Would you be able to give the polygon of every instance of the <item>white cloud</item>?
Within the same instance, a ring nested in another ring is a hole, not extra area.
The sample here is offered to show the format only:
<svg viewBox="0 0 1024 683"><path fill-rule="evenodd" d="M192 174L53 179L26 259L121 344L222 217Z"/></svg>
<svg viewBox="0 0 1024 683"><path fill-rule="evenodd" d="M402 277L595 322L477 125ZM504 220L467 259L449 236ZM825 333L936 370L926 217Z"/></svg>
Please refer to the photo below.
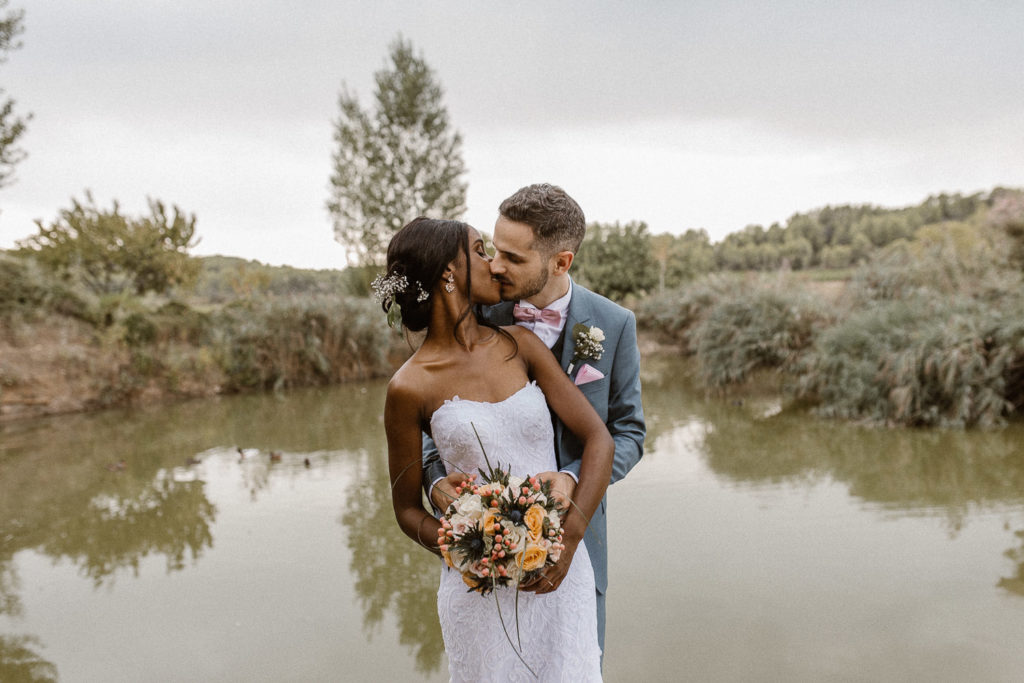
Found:
<svg viewBox="0 0 1024 683"><path fill-rule="evenodd" d="M448 0L427 4L316 1L286 7L229 0L80 3L72 0L23 0L27 26L23 48L0 67L0 85L36 116L23 143L31 157L18 168L18 183L0 191L0 248L33 231L32 219L49 219L89 187L102 205L118 198L126 209L142 210L148 195L198 214L199 253L228 253L275 263L328 268L343 263L324 210L337 94L343 80L371 103L373 72L383 66L389 42L400 32L413 41L437 72L454 125L462 132L469 175L468 222L490 231L499 201L522 185L542 180L560 183L579 200L591 220L646 220L655 232L705 226L716 238L750 223L769 223L826 203L910 204L935 191L972 191L1001 185L1024 185L1024 105L1015 86L1024 64L1020 3L869 2L824 9L812 3L641 2L470 4Z"/></svg>

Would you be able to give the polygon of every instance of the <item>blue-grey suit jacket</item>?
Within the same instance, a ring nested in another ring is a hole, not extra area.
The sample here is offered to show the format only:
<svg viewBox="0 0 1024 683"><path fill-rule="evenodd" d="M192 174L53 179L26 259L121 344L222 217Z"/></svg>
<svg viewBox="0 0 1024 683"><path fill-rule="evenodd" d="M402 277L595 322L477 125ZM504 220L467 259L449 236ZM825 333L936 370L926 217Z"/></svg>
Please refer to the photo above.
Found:
<svg viewBox="0 0 1024 683"><path fill-rule="evenodd" d="M589 364L605 376L601 379L583 384L579 388L608 427L615 444L611 484L623 478L642 456L646 431L641 400L640 359L637 341L635 316L631 311L573 282L560 363L563 369L568 369L574 356L575 348L572 330L579 323L600 328L605 336L601 358L597 360L586 359L575 363L570 376L575 377L583 363ZM608 582L607 539L607 496L594 514L584 538L594 570L597 590L602 594L606 591ZM579 477L583 444L557 418L554 423L557 461L560 470L569 470ZM433 443L425 439L424 469L426 486L446 474L444 466L437 457ZM488 309L485 315L489 321L499 325L514 325L512 314L513 302L504 302Z"/></svg>

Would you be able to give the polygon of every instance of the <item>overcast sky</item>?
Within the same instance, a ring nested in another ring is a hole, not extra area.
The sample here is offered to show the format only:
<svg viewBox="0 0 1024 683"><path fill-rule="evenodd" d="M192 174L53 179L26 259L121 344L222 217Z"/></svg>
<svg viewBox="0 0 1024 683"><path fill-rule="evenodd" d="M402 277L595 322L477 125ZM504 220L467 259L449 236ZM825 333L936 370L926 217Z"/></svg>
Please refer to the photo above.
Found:
<svg viewBox="0 0 1024 683"><path fill-rule="evenodd" d="M825 204L864 202L892 206L917 203L929 194L1024 185L1024 3L1017 0L855 2L479 2L173 0L11 0L11 7L26 10L24 46L0 66L0 86L34 117L22 144L30 156L18 167L16 184L0 190L0 248L34 232L34 218L49 221L89 188L102 207L117 199L127 212L141 213L149 196L197 214L198 254L225 254L302 267L342 267L345 259L325 209L338 95L343 82L369 107L374 80L397 34L410 38L442 82L451 121L463 136L469 186L467 222L490 232L500 200L522 185L542 181L560 184L581 203L589 221L644 220L654 233L705 227L715 240L752 222L765 225Z"/></svg>

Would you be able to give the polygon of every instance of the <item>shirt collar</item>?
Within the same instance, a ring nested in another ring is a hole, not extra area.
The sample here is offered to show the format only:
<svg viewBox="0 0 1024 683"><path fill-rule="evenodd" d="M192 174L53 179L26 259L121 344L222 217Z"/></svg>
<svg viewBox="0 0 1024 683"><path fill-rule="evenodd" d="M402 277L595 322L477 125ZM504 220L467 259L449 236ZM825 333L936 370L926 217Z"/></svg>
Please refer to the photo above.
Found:
<svg viewBox="0 0 1024 683"><path fill-rule="evenodd" d="M546 306L544 310L553 310L559 313L563 319L566 317L573 290L572 278L569 278L569 287L566 294ZM518 302L521 307L534 308L538 308L525 300L521 300Z"/></svg>

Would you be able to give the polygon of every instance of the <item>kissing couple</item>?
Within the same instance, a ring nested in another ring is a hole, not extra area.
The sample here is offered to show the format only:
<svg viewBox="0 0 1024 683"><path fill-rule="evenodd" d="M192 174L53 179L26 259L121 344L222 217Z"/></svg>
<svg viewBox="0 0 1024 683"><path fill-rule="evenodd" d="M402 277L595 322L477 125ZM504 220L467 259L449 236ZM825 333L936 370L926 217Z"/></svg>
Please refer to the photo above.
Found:
<svg viewBox="0 0 1024 683"><path fill-rule="evenodd" d="M493 235L493 257L476 229L459 221L417 218L396 233L387 250L387 272L374 283L385 310L411 332L427 330L423 342L390 380L384 407L394 512L403 533L446 560L440 572L438 611L452 681L508 680L601 681L607 584L606 488L626 475L641 457L646 430L642 411L635 315L573 281L568 273L587 229L582 209L562 188L544 183L524 187L501 203ZM517 483L532 473L534 490L559 503L559 558L524 576L522 583L494 587L486 599L473 589L472 579L452 569L451 524L439 513L460 496L468 474L498 462ZM424 489L437 510L432 514L423 507Z"/></svg>

